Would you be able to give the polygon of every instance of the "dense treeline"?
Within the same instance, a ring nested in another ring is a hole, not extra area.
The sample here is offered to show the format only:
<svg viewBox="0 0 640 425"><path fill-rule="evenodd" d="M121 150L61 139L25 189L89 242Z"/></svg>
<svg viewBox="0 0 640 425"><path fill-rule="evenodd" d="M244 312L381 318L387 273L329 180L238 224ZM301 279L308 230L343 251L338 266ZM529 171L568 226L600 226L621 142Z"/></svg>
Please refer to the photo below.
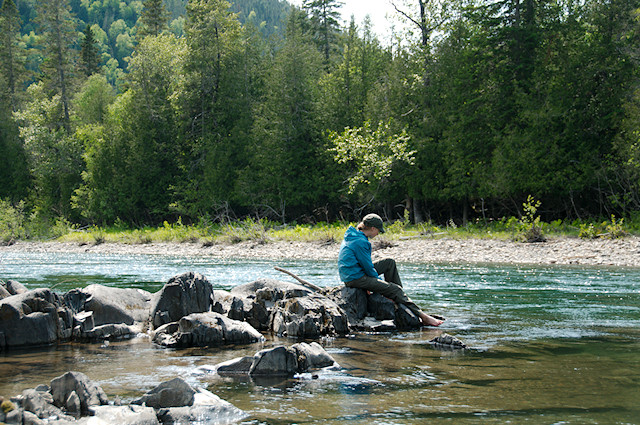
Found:
<svg viewBox="0 0 640 425"><path fill-rule="evenodd" d="M87 2L66 0L28 1L3 0L1 14L0 198L21 205L44 222L61 218L72 222L149 224L167 220L224 220L249 214L283 221L354 219L364 210L376 210L390 219L409 215L417 221L488 219L517 214L529 194L543 203L539 211L548 219L609 215L628 216L640 209L640 126L638 80L639 5L637 0L558 1L536 0L409 2L395 6L414 31L413 35L398 34L389 45L382 45L367 21L341 28L337 0L306 0L300 10L277 1L274 9L265 2L237 2L246 18L241 21L225 0ZM100 20L110 29L120 19L129 31L112 33L107 48ZM281 24L271 22L267 31L260 15L281 16L288 11Z"/></svg>

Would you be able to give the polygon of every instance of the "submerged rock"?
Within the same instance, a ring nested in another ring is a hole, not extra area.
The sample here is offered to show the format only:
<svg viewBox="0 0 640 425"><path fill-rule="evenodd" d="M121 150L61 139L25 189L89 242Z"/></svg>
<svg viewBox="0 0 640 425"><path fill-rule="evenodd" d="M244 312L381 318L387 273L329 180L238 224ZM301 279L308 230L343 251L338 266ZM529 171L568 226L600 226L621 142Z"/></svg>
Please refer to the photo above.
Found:
<svg viewBox="0 0 640 425"><path fill-rule="evenodd" d="M435 345L435 346L448 349L464 349L468 348L466 344L456 337L448 334L444 333L440 335L429 341Z"/></svg>
<svg viewBox="0 0 640 425"><path fill-rule="evenodd" d="M204 367L204 370L212 370L222 376L281 377L289 377L296 374L335 365L335 361L324 349L321 345L316 342L310 343L298 343L289 347L281 346L258 351L255 355L233 359L219 364L210 369Z"/></svg>

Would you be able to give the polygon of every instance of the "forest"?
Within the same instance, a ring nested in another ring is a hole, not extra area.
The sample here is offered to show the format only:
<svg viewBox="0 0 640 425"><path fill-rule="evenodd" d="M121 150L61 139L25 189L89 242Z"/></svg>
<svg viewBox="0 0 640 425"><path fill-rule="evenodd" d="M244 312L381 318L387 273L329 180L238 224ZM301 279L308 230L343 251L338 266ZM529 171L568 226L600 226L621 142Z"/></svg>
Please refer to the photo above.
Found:
<svg viewBox="0 0 640 425"><path fill-rule="evenodd" d="M249 217L304 223L355 220L367 212L378 212L386 219L462 223L522 215L523 202L533 199L545 220L640 216L640 101L638 65L640 58L640 3L636 0L391 0L404 27L382 42L367 20L342 24L338 0L305 0L299 8L282 1L166 0L0 0L0 209L12 208L40 223L153 225L164 222L221 222Z"/></svg>

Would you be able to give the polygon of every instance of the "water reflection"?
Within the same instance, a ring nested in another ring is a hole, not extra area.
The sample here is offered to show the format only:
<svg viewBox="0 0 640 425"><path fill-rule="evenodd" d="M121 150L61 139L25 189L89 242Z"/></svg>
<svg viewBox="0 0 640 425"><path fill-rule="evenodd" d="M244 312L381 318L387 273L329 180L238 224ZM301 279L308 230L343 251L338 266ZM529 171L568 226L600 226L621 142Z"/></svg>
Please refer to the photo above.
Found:
<svg viewBox="0 0 640 425"><path fill-rule="evenodd" d="M402 264L403 281L410 296L427 310L447 316L443 329L329 339L320 341L341 366L339 370L328 370L284 380L262 381L221 378L215 375L198 373L199 368L255 353L260 349L296 341L270 337L261 344L220 349L165 350L153 345L147 336L106 344L67 344L39 350L0 353L0 395L12 395L50 380L69 370L78 370L98 382L112 399L116 395L126 402L164 381L181 375L194 385L202 385L252 415L246 424L335 424L504 423L636 423L640 415L640 292L640 270L619 268L539 267L439 264ZM225 261L202 257L97 255L93 254L3 254L0 258L0 279L16 279L32 288L45 286L61 292L94 283L156 291L173 275L192 270L204 274L217 288L225 289L263 277L292 281L286 276L273 270L273 261ZM284 261L277 264L320 286L338 286L334 262ZM455 335L474 349L463 351L447 351L436 348L428 342L442 330Z"/></svg>

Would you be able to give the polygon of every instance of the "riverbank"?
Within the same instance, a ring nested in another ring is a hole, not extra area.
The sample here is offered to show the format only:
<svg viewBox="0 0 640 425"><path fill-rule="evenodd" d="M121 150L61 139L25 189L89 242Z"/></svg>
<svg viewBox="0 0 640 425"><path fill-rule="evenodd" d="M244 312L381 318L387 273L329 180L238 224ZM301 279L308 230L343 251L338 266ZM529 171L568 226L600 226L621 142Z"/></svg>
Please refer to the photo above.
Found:
<svg viewBox="0 0 640 425"><path fill-rule="evenodd" d="M427 263L491 263L495 264L580 265L640 267L640 236L618 239L607 239L551 238L545 243L524 243L498 239L411 238L398 240L377 239L373 241L373 258L391 257L400 262ZM249 241L233 244L206 244L189 242L133 244L114 243L86 244L67 242L26 242L20 241L8 246L0 246L0 267L2 252L89 252L103 254L137 255L142 254L154 255L207 256L217 258L298 259L336 260L340 241L322 241L303 242L278 240L265 242Z"/></svg>

